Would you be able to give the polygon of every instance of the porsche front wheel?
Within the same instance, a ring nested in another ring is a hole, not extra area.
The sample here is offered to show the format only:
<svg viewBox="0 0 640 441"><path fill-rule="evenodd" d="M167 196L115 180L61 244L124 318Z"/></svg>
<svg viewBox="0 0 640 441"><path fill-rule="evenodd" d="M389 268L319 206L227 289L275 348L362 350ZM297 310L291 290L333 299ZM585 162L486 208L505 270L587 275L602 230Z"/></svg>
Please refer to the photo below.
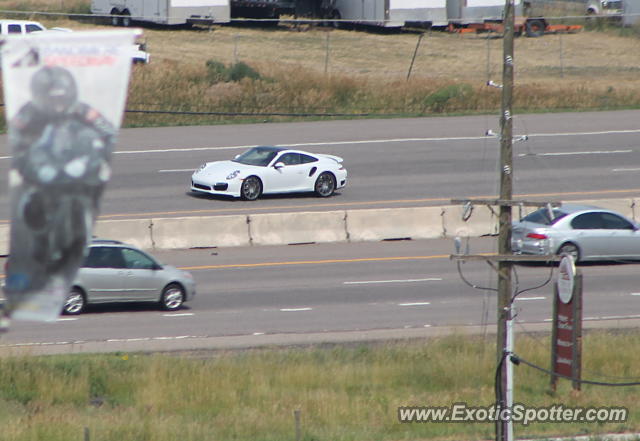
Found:
<svg viewBox="0 0 640 441"><path fill-rule="evenodd" d="M255 200L259 197L262 192L262 184L260 180L257 176L248 176L243 182L241 188L241 195L242 199L251 201Z"/></svg>

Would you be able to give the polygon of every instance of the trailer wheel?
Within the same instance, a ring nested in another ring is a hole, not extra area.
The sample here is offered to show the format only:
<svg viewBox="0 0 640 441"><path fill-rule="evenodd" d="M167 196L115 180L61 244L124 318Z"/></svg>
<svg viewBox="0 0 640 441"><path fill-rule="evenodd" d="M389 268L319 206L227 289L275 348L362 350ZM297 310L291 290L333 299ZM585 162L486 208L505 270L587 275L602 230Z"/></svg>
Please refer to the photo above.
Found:
<svg viewBox="0 0 640 441"><path fill-rule="evenodd" d="M333 10L330 15L330 20L329 25L334 28L337 29L341 28L343 25L343 23L339 21L342 18L340 12L337 10Z"/></svg>
<svg viewBox="0 0 640 441"><path fill-rule="evenodd" d="M110 24L113 26L119 26L120 24L120 16L119 18L120 13L117 9L113 9L110 13L111 17L110 18Z"/></svg>
<svg viewBox="0 0 640 441"><path fill-rule="evenodd" d="M128 10L124 10L122 14L121 20L121 24L123 27L127 27L131 26L131 16L129 11Z"/></svg>
<svg viewBox="0 0 640 441"><path fill-rule="evenodd" d="M526 22L525 27L526 37L539 37L543 35L546 27L544 21L539 19L531 19Z"/></svg>

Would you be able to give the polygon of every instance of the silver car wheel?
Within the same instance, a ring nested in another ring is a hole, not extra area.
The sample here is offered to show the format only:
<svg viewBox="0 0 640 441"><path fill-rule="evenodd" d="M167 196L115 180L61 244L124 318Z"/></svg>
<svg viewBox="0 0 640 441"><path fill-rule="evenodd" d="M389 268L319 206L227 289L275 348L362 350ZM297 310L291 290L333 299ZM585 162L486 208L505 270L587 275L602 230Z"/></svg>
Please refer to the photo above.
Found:
<svg viewBox="0 0 640 441"><path fill-rule="evenodd" d="M262 184L259 178L255 176L250 176L245 179L242 184L241 191L241 195L243 199L252 201L257 199L260 195L262 191Z"/></svg>
<svg viewBox="0 0 640 441"><path fill-rule="evenodd" d="M567 254L573 257L574 262L578 262L580 258L580 252L578 248L575 244L571 243L567 243L562 245L559 249L557 253L559 255Z"/></svg>
<svg viewBox="0 0 640 441"><path fill-rule="evenodd" d="M319 197L326 197L330 196L334 193L336 185L335 183L335 179L332 174L328 172L323 172L317 179L315 185L315 191Z"/></svg>
<svg viewBox="0 0 640 441"><path fill-rule="evenodd" d="M162 307L166 310L175 310L179 309L182 305L184 301L184 295L183 291L181 287L177 285L169 285L164 291L162 298Z"/></svg>
<svg viewBox="0 0 640 441"><path fill-rule="evenodd" d="M79 314L84 308L85 304L85 300L83 295L80 291L73 290L69 295L66 300L63 309L63 313L71 315Z"/></svg>

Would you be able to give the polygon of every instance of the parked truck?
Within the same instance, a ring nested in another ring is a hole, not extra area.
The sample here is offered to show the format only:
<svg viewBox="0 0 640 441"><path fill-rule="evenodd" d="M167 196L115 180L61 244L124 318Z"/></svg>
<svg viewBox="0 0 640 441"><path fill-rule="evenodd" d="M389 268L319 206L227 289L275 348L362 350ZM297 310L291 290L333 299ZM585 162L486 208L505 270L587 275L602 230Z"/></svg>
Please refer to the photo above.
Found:
<svg viewBox="0 0 640 441"><path fill-rule="evenodd" d="M589 19L606 19L611 22L624 26L632 26L640 23L640 0L590 0L587 4L586 14Z"/></svg>
<svg viewBox="0 0 640 441"><path fill-rule="evenodd" d="M145 22L166 25L201 24L228 23L230 19L230 5L229 0L91 0L91 13L108 17L111 23L116 26L130 26L132 21Z"/></svg>

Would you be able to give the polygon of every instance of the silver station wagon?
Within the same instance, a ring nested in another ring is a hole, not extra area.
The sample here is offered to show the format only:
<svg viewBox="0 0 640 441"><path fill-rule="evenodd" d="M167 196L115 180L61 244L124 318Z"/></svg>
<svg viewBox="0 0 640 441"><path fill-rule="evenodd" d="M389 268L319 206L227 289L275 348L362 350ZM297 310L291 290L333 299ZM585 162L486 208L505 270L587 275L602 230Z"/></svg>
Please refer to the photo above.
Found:
<svg viewBox="0 0 640 441"><path fill-rule="evenodd" d="M155 302L163 309L172 311L180 308L184 302L191 300L196 294L194 278L190 273L171 266L162 264L148 254L130 245L110 240L94 240L89 247L87 258L78 273L62 310L62 314L80 314L88 304L96 304L130 302Z"/></svg>

